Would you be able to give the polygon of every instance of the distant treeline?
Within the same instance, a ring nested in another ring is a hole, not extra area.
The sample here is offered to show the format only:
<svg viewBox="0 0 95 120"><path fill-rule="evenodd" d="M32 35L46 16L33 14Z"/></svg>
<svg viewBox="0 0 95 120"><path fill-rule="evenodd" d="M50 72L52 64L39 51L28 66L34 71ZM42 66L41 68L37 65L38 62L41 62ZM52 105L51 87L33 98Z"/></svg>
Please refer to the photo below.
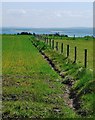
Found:
<svg viewBox="0 0 95 120"><path fill-rule="evenodd" d="M62 37L60 38L64 37L68 37L68 35L60 34L59 33L59 32L52 34L39 34L27 32L20 32L22 33L17 33L17 35L28 35L39 36L37 37L42 36L50 37L48 36L53 37ZM85 36L82 38L86 38L84 39L89 40L91 38L95 38L94 36ZM77 37L74 35L73 38L74 39Z"/></svg>
<svg viewBox="0 0 95 120"><path fill-rule="evenodd" d="M68 35L62 35L64 34L60 35L59 33L54 33L56 34L42 34L40 35L51 36L55 36L64 37L68 37ZM17 35L34 35L35 36L39 34L32 33L28 32L30 33L26 32L20 32L22 33L17 33Z"/></svg>
<svg viewBox="0 0 95 120"><path fill-rule="evenodd" d="M53 34L45 34L43 35L50 36L55 36L64 37L68 37L68 35L61 34L57 33Z"/></svg>
<svg viewBox="0 0 95 120"><path fill-rule="evenodd" d="M33 35L29 32L30 33L26 32L20 32L22 33L17 33L17 35Z"/></svg>

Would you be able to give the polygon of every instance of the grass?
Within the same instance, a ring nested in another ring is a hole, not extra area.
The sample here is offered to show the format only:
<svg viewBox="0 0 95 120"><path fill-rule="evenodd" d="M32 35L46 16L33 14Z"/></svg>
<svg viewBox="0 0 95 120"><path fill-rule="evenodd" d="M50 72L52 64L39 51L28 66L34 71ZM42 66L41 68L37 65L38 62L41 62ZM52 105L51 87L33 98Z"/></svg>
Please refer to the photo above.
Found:
<svg viewBox="0 0 95 120"><path fill-rule="evenodd" d="M67 53L67 45L71 46L70 47L70 54L69 58L73 61L74 61L74 51L76 45L77 48L77 64L82 65L80 66L84 66L84 49L87 49L88 53L87 60L87 68L91 70L92 72L93 68L93 38L90 37L86 38L88 37L82 38L76 38L74 39L70 37L63 37L62 39L58 38L54 38L53 36L53 38L55 42L55 45L57 41L59 44L59 53L61 50L61 43L65 44L64 45L64 49L63 47L64 52L63 53L65 57Z"/></svg>
<svg viewBox="0 0 95 120"><path fill-rule="evenodd" d="M73 84L70 89L71 93L71 98L74 98L74 102L77 103L76 109L78 113L82 114L86 118L92 118L94 116L95 112L93 108L94 104L95 94L94 96L95 91L95 87L94 89L95 84L95 80L93 74L93 72L91 70L87 69L85 69L82 65L76 64L73 63L70 58L66 59L65 55L59 54L59 52L55 52L57 51L50 49L47 45L47 49L42 49L42 50L45 54L45 55L49 57L55 65L57 69L61 71L61 74L63 74L65 78L61 81L66 84L66 83L68 84L69 82L73 82ZM41 42L40 44L37 44L37 47L39 50ZM38 40L37 42L35 38L34 44L38 43Z"/></svg>
<svg viewBox="0 0 95 120"><path fill-rule="evenodd" d="M0 118L1 120L2 108L2 95L1 97L2 93L2 76L1 78L2 72L2 36L0 34Z"/></svg>
<svg viewBox="0 0 95 120"><path fill-rule="evenodd" d="M0 77L2 73L2 36L0 34Z"/></svg>
<svg viewBox="0 0 95 120"><path fill-rule="evenodd" d="M62 79L60 77L48 64L43 58L35 47L34 47L29 39L30 39L30 36L12 35L3 35L2 38L3 38L2 43L3 48L2 51L2 70L3 78L2 82L3 82L2 86L3 94L2 99L3 101L2 106L2 110L3 118L9 119L12 118L12 119L19 118L19 119L26 118L73 118L77 118L79 117L72 109L68 107L64 101L63 95L64 95L65 86L61 83Z"/></svg>

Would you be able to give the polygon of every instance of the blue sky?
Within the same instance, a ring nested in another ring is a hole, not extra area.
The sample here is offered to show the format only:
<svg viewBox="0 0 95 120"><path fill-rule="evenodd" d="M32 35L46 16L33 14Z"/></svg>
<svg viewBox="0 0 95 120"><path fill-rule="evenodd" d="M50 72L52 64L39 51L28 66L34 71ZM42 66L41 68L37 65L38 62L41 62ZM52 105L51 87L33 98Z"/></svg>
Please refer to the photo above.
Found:
<svg viewBox="0 0 95 120"><path fill-rule="evenodd" d="M2 18L3 23L2 26L5 27L27 27L42 28L59 27L63 28L68 27L92 27L93 25L93 3L89 2L58 2L60 3L52 2L44 2L46 3L40 2L6 2L1 6L3 7L2 12L3 13Z"/></svg>

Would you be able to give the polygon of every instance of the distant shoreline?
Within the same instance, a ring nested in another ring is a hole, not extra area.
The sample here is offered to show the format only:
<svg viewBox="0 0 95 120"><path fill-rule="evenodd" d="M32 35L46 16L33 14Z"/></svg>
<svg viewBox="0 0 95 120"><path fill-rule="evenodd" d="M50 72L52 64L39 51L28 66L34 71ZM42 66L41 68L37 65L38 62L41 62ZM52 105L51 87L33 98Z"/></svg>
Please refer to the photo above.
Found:
<svg viewBox="0 0 95 120"><path fill-rule="evenodd" d="M93 28L90 28L86 27L88 28L83 27L79 27L65 28L28 28L22 27L24 28L20 27L22 28L17 27L19 28L15 27L5 27L7 28L4 27L2 28L0 28L0 34L16 34L22 32L27 32L39 34L53 34L58 33L64 35L68 35L69 37L73 37L75 35L77 37L92 36L93 36Z"/></svg>

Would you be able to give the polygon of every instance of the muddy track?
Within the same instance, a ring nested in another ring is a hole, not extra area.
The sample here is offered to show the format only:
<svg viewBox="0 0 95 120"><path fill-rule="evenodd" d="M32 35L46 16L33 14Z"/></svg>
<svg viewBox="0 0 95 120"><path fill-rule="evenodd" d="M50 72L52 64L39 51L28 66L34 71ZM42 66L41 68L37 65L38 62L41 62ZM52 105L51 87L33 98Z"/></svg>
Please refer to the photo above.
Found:
<svg viewBox="0 0 95 120"><path fill-rule="evenodd" d="M70 82L65 84L64 82L61 83L66 85L65 86L65 88L66 88L64 92L63 99L64 97L64 101L66 104L67 105L74 110L75 110L74 104L73 103L73 99L71 99L69 98L70 94L70 89L72 85L71 80ZM65 78L64 74L61 74L61 71L57 68L56 67L52 60L43 52L40 50L39 51L40 53L46 61L47 61L54 71L56 71L59 75L60 76L62 77L60 78ZM37 48L37 47L33 42L32 44Z"/></svg>
<svg viewBox="0 0 95 120"><path fill-rule="evenodd" d="M74 79L73 81L72 78L69 77L64 75L65 74L61 74L61 71L57 68L53 62L43 51L39 50L40 53L43 57L49 64L52 68L53 69L59 74L59 77L60 75L62 79L63 77L63 79L67 77L68 81L66 82L62 81L62 85L63 83L65 85L65 89L63 97L64 99L64 101L66 104L67 105L71 108L78 114L81 116L86 116L86 112L85 111L81 111L79 110L80 108L80 102L78 98L77 99L76 94L74 90L72 93L71 88L74 83ZM36 45L32 42L33 45L38 49Z"/></svg>
<svg viewBox="0 0 95 120"><path fill-rule="evenodd" d="M70 86L69 83L67 87L67 85L65 86L66 88L64 92L63 98L64 96L64 101L66 104L66 106L67 104L70 108L75 109L73 105L73 99L71 99L69 98L70 90ZM39 51L43 57L49 64L52 68L53 69L60 75L58 76L61 76L61 78L65 78L66 77L62 74L61 73L61 71L57 69L55 65L52 61L53 60L50 60L48 56L44 55L46 54L41 51Z"/></svg>

